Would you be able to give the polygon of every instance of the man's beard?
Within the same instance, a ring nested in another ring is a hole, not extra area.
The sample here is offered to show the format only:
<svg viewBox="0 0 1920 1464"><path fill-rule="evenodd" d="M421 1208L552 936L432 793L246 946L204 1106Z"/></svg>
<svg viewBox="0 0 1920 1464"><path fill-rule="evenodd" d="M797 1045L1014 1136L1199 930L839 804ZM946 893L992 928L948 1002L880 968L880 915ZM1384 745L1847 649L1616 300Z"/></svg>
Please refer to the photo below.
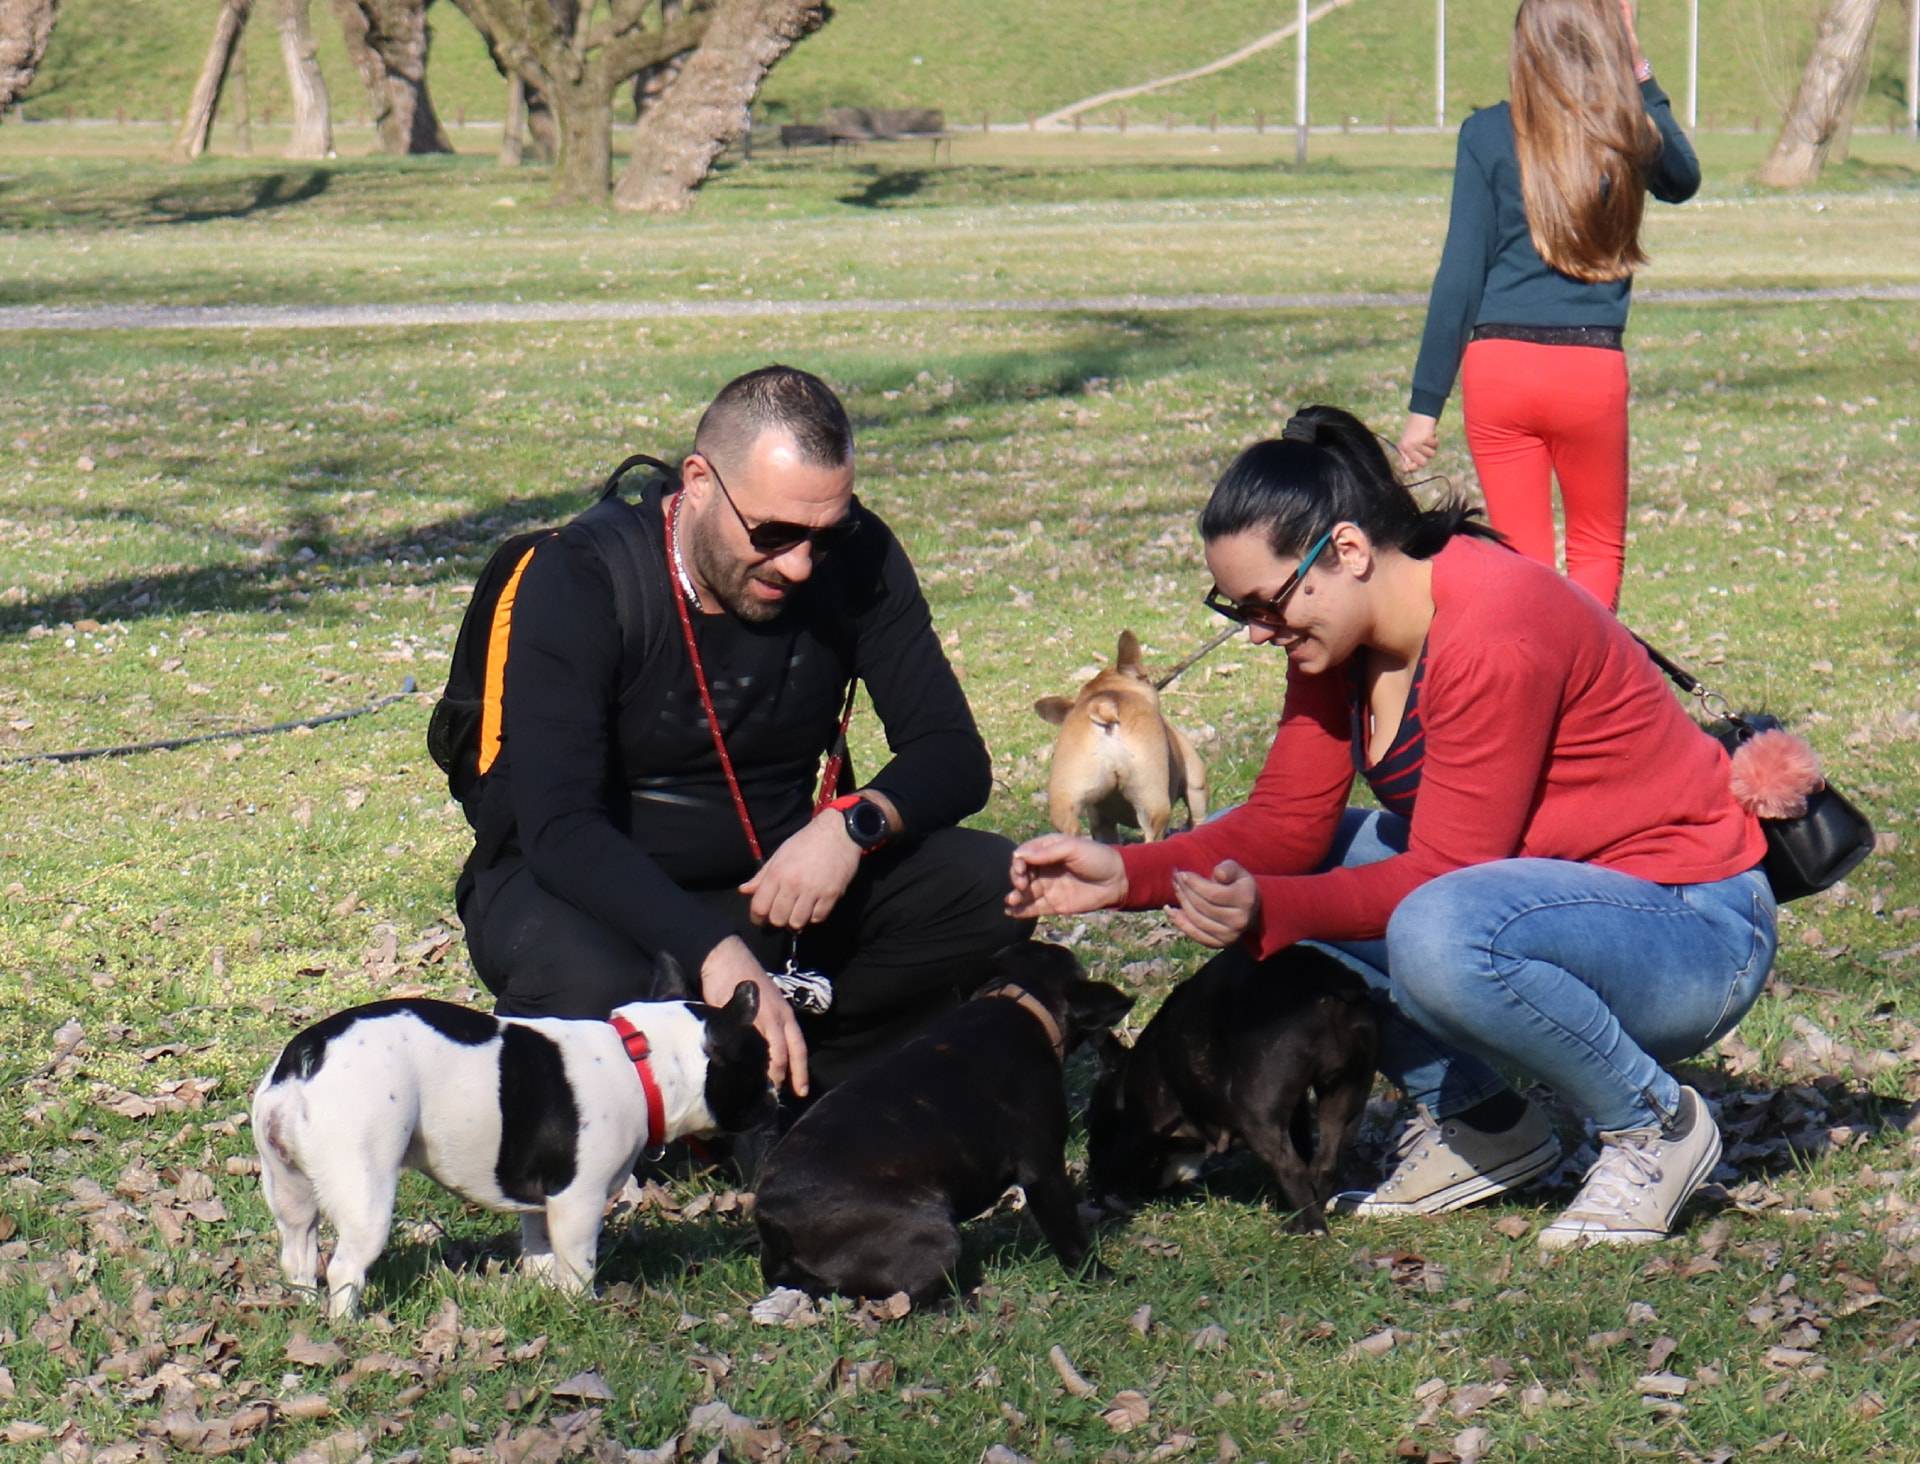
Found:
<svg viewBox="0 0 1920 1464"><path fill-rule="evenodd" d="M692 573L727 610L746 622L769 623L783 613L795 586L764 563L757 564L735 560L721 540L717 525L710 525L706 514L679 520L685 557ZM787 589L789 596L770 602L755 597L749 587L753 580Z"/></svg>

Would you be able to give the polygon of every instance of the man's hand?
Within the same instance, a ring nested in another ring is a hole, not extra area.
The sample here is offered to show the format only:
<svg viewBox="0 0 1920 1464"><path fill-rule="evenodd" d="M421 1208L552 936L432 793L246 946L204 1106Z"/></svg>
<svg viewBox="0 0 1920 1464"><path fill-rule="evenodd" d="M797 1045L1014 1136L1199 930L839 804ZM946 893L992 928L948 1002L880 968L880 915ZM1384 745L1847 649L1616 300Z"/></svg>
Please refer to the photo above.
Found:
<svg viewBox="0 0 1920 1464"><path fill-rule="evenodd" d="M787 998L774 983L744 942L737 937L728 937L713 948L702 965L700 976L702 1000L710 1005L724 1006L742 982L757 986L759 994L758 1014L754 1024L765 1039L769 1050L769 1078L776 1088L786 1081L796 1096L805 1097L810 1087L806 1043Z"/></svg>
<svg viewBox="0 0 1920 1464"><path fill-rule="evenodd" d="M1124 900L1128 886L1121 857L1116 849L1086 837L1053 833L1025 843L1015 849L1010 868L1010 890L1004 906L1009 914L1017 918L1080 913L1112 907Z"/></svg>
<svg viewBox="0 0 1920 1464"><path fill-rule="evenodd" d="M1436 455L1438 441L1437 418L1419 413L1409 413L1398 446L1402 469L1408 472L1420 471Z"/></svg>
<svg viewBox="0 0 1920 1464"><path fill-rule="evenodd" d="M848 834L842 812L828 809L815 816L807 826L779 846L756 874L738 888L751 898L750 917L756 924L797 931L825 920L847 889L859 867L861 852Z"/></svg>
<svg viewBox="0 0 1920 1464"><path fill-rule="evenodd" d="M1258 920L1260 901L1258 887L1252 875L1230 859L1215 866L1210 878L1191 871L1177 871L1173 877L1178 903L1169 913L1172 923L1187 936L1210 948L1223 948L1240 939Z"/></svg>

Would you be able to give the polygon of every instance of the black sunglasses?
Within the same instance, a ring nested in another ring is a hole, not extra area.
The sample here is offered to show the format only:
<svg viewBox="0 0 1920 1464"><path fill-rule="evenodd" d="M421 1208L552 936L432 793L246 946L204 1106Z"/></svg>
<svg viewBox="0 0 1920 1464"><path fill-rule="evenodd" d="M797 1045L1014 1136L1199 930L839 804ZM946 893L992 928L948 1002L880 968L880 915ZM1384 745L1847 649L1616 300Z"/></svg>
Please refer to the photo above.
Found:
<svg viewBox="0 0 1920 1464"><path fill-rule="evenodd" d="M1330 540L1332 528L1318 538L1273 598L1236 601L1225 596L1215 584L1203 598L1203 603L1216 613L1238 624L1254 623L1271 630L1285 630L1284 611L1285 605L1298 588L1307 571Z"/></svg>
<svg viewBox="0 0 1920 1464"><path fill-rule="evenodd" d="M761 555L772 557L789 551L804 542L811 543L816 553L825 554L842 545L858 531L860 518L857 499L850 505L848 513L833 524L815 527L773 518L754 525L741 513L711 459L701 455L707 470L744 530L752 548Z"/></svg>

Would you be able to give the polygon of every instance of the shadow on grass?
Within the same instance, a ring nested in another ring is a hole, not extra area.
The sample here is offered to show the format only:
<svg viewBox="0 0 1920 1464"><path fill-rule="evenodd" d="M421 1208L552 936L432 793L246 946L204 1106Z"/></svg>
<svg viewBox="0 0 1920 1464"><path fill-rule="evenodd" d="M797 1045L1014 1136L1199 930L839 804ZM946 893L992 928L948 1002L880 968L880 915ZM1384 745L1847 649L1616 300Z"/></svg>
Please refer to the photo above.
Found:
<svg viewBox="0 0 1920 1464"><path fill-rule="evenodd" d="M234 178L198 188L165 190L149 197L145 205L146 217L134 222L165 225L186 224L246 218L265 211L293 206L318 197L332 185L332 171L313 167L300 176L298 170L280 170L250 178Z"/></svg>
<svg viewBox="0 0 1920 1464"><path fill-rule="evenodd" d="M428 524L405 527L369 540L343 539L312 512L297 512L280 532L273 549L250 560L148 574L127 574L90 582L70 592L40 596L0 607L0 634L20 634L32 626L90 616L131 621L154 615L176 615L196 612L296 611L316 590L325 591L350 580L352 569L377 567L394 558L470 560L472 569L504 538L533 526L559 523L591 505L591 491L575 488L485 507ZM307 567L324 559L330 564L323 580ZM459 578L467 571L454 569L449 576Z"/></svg>
<svg viewBox="0 0 1920 1464"><path fill-rule="evenodd" d="M867 177L867 183L857 191L841 195L839 201L852 207L879 208L914 199L926 189L930 177L925 169L893 170L867 165L854 170Z"/></svg>

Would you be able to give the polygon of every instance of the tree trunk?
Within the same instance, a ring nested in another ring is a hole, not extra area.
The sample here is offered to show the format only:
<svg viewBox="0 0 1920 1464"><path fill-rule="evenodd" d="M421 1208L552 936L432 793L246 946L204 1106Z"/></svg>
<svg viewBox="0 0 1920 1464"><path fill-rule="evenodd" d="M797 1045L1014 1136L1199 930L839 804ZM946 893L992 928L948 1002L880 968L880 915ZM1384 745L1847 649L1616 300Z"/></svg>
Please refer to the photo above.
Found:
<svg viewBox="0 0 1920 1464"><path fill-rule="evenodd" d="M749 109L768 71L802 38L825 22L828 9L822 0L722 0L704 37L665 93L642 112L635 129L632 159L616 190L614 202L619 209L655 213L686 212L717 157L750 123Z"/></svg>
<svg viewBox="0 0 1920 1464"><path fill-rule="evenodd" d="M611 183L611 124L612 88L592 71L576 85L556 86L548 95L557 134L554 189L556 203L604 203Z"/></svg>
<svg viewBox="0 0 1920 1464"><path fill-rule="evenodd" d="M454 151L432 105L427 79L430 32L426 15L431 0L332 0L349 52L364 82L384 152L397 155L444 153Z"/></svg>
<svg viewBox="0 0 1920 1464"><path fill-rule="evenodd" d="M662 0L612 0L605 6L573 0L455 0L481 34L502 74L523 81L533 136L541 136L540 104L550 108L556 140L555 193L559 202L604 201L610 185L612 95L637 73L694 50L708 27L713 10L688 11L673 3L671 14L662 14Z"/></svg>
<svg viewBox="0 0 1920 1464"><path fill-rule="evenodd" d="M1870 60L1871 40L1881 0L1831 0L1819 26L1816 42L1771 154L1756 175L1761 184L1778 187L1800 187L1817 180L1860 95Z"/></svg>
<svg viewBox="0 0 1920 1464"><path fill-rule="evenodd" d="M251 0L223 0L211 43L189 102L186 117L172 147L172 157L177 162L191 161L204 154L227 74L250 14Z"/></svg>
<svg viewBox="0 0 1920 1464"><path fill-rule="evenodd" d="M281 50L288 74L293 113L293 130L286 154L289 159L323 159L333 153L329 94L316 58L316 48L309 22L310 0L280 0L279 27Z"/></svg>
<svg viewBox="0 0 1920 1464"><path fill-rule="evenodd" d="M499 158L500 167L515 168L521 164L524 155L527 112L526 85L518 76L509 79L506 112Z"/></svg>
<svg viewBox="0 0 1920 1464"><path fill-rule="evenodd" d="M54 28L59 0L0 0L0 113L4 113L30 86Z"/></svg>

